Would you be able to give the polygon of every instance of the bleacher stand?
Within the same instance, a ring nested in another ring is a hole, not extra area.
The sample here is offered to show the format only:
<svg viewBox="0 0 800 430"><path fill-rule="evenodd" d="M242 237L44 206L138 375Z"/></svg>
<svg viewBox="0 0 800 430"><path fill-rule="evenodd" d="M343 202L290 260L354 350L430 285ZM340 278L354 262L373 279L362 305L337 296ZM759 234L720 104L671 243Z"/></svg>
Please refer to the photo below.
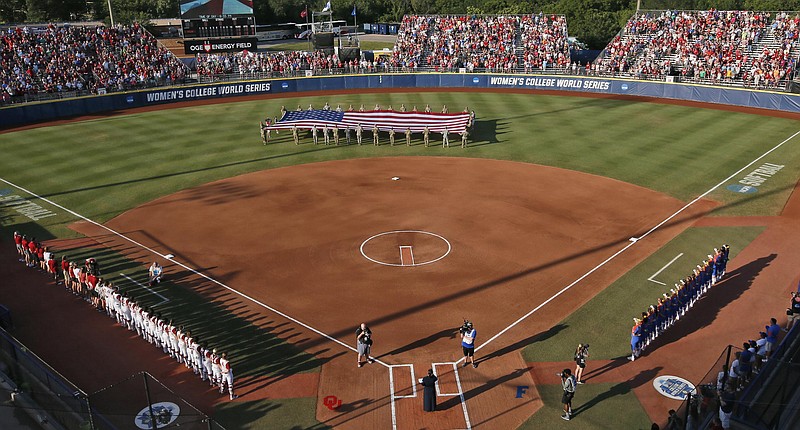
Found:
<svg viewBox="0 0 800 430"><path fill-rule="evenodd" d="M707 11L646 11L637 13L628 21L620 34L611 41L592 68L594 74L605 75L611 74L646 79L664 79L667 75L678 76L682 81L721 85L737 85L760 88L783 88L787 80L793 79L798 54L797 45L799 16L783 12L776 13L748 11L720 11L712 9Z"/></svg>
<svg viewBox="0 0 800 430"><path fill-rule="evenodd" d="M98 26L58 26L52 24L42 27L10 27L0 34L0 87L5 100L17 96L78 91L89 91L95 94L100 87L108 91L123 90L178 83L185 79L185 67L171 52L159 46L155 38L139 25L110 27Z"/></svg>

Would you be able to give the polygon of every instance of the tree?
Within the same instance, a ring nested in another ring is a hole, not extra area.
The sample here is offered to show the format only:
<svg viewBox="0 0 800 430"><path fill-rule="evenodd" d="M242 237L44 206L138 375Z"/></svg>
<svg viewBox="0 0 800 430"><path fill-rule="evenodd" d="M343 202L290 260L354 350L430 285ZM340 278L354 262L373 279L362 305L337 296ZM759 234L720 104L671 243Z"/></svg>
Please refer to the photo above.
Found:
<svg viewBox="0 0 800 430"><path fill-rule="evenodd" d="M5 0L0 3L0 22L5 23L20 23L26 21L27 11L26 0Z"/></svg>
<svg viewBox="0 0 800 430"><path fill-rule="evenodd" d="M26 14L25 21L31 22L72 21L82 19L87 11L87 2L79 0L26 0Z"/></svg>

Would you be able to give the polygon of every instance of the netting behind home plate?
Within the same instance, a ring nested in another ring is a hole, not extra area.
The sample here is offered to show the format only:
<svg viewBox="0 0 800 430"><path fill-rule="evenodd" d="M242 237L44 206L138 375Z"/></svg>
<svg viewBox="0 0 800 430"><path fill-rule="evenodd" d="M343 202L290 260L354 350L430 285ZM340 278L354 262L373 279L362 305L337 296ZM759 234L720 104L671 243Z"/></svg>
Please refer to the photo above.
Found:
<svg viewBox="0 0 800 430"><path fill-rule="evenodd" d="M171 390L147 372L142 372L89 395L93 412L93 429L156 429L181 427L181 429L200 430L225 430L222 427Z"/></svg>

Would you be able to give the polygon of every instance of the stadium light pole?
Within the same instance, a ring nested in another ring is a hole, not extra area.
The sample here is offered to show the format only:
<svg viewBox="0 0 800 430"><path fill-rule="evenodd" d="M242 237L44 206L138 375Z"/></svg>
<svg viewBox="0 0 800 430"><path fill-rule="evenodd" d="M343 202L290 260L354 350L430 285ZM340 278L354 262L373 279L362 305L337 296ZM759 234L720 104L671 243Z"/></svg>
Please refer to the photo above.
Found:
<svg viewBox="0 0 800 430"><path fill-rule="evenodd" d="M108 7L109 11L111 25L113 28L114 24L114 21L112 9L111 4L111 0L107 0Z"/></svg>

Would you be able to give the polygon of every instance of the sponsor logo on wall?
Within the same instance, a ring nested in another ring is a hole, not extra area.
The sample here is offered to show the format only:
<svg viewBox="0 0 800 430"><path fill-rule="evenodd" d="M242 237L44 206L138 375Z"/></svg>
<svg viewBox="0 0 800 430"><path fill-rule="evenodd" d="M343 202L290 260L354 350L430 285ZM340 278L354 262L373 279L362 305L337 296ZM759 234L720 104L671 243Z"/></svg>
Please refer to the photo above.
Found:
<svg viewBox="0 0 800 430"><path fill-rule="evenodd" d="M246 50L253 51L257 50L257 39L253 37L248 38L230 38L207 40L184 40L184 48L185 54L213 53L224 52L236 52Z"/></svg>

